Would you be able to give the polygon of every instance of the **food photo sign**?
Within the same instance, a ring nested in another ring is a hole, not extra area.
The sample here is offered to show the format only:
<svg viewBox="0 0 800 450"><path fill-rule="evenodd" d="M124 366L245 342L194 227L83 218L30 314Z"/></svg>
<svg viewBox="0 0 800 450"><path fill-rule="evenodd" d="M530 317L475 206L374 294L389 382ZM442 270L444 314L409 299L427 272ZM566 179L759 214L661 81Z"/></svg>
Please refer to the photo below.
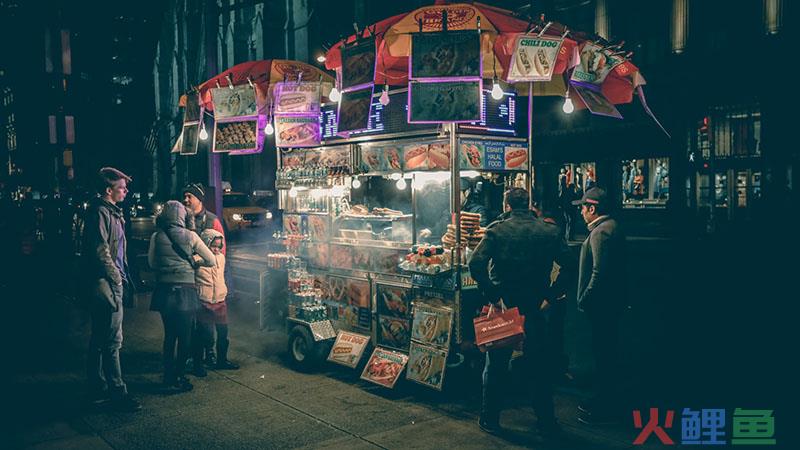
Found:
<svg viewBox="0 0 800 450"><path fill-rule="evenodd" d="M274 109L275 115L286 114L318 114L320 110L320 101L321 83L315 82L281 82L276 84L273 92L275 97Z"/></svg>
<svg viewBox="0 0 800 450"><path fill-rule="evenodd" d="M480 33L472 30L419 33L411 33L411 52L409 68L408 123L464 123L481 121L483 105L481 97L482 81L482 57L480 49Z"/></svg>
<svg viewBox="0 0 800 450"><path fill-rule="evenodd" d="M602 93L599 86L582 84L576 83L572 83L572 87L592 114L623 119L623 117L619 111Z"/></svg>
<svg viewBox="0 0 800 450"><path fill-rule="evenodd" d="M460 167L464 170L497 170L520 171L527 170L529 163L529 158L527 146L500 141L475 140L471 139L461 139L459 142L459 149Z"/></svg>
<svg viewBox="0 0 800 450"><path fill-rule="evenodd" d="M376 347L372 354L361 375L361 379L389 388L393 388L400 376L408 361L408 356L402 353Z"/></svg>
<svg viewBox="0 0 800 450"><path fill-rule="evenodd" d="M342 93L337 116L337 133L346 137L352 132L366 130L369 126L369 119L373 95L373 84L367 87Z"/></svg>
<svg viewBox="0 0 800 450"><path fill-rule="evenodd" d="M413 341L410 346L408 368L406 375L407 379L423 385L431 387L438 390L442 390L448 352L444 350L419 344Z"/></svg>
<svg viewBox="0 0 800 450"><path fill-rule="evenodd" d="M507 78L509 82L522 82L543 81L547 82L551 80L557 57L563 43L563 39L548 37L540 37L533 35L523 35L517 37L514 47L514 52L510 62Z"/></svg>
<svg viewBox="0 0 800 450"><path fill-rule="evenodd" d="M319 118L321 89L321 82L281 82L276 84L273 90L274 102L274 122L276 147L283 148L315 147L320 144L322 135Z"/></svg>
<svg viewBox="0 0 800 450"><path fill-rule="evenodd" d="M411 339L416 342L427 345L431 345L444 348L449 347L453 316L453 311L448 308L439 308L420 303L415 302L414 307L412 330L411 335Z"/></svg>
<svg viewBox="0 0 800 450"><path fill-rule="evenodd" d="M327 359L328 361L343 365L347 367L356 368L370 340L370 337L355 333L344 331L339 331Z"/></svg>
<svg viewBox="0 0 800 450"><path fill-rule="evenodd" d="M312 147L320 145L321 140L321 131L318 115L306 116L293 116L275 115L275 126L276 146L283 148Z"/></svg>
<svg viewBox="0 0 800 450"><path fill-rule="evenodd" d="M341 89L346 92L351 89L374 84L376 65L375 38L366 40L360 41L353 45L343 47L341 51L342 58L341 77Z"/></svg>
<svg viewBox="0 0 800 450"><path fill-rule="evenodd" d="M587 41L580 47L580 63L574 69L570 80L580 82L595 84L602 84L606 77L612 70L625 61L623 57L614 56L613 52L593 42Z"/></svg>
<svg viewBox="0 0 800 450"><path fill-rule="evenodd" d="M236 152L241 153L250 153L259 151L259 138L263 141L260 130L255 88L249 85L224 87L211 89L212 98L214 105L214 116L215 120L212 151L218 153Z"/></svg>

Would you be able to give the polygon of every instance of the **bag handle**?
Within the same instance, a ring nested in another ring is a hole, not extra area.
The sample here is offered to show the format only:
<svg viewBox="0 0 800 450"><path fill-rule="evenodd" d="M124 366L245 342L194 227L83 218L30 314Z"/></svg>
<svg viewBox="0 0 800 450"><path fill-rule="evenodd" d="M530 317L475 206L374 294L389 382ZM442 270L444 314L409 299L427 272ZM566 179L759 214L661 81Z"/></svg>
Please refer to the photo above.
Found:
<svg viewBox="0 0 800 450"><path fill-rule="evenodd" d="M500 298L498 302L500 304L501 308L501 312L505 312L507 309L502 298ZM488 318L491 317L492 312L494 307L494 303L490 303L489 310L486 317Z"/></svg>

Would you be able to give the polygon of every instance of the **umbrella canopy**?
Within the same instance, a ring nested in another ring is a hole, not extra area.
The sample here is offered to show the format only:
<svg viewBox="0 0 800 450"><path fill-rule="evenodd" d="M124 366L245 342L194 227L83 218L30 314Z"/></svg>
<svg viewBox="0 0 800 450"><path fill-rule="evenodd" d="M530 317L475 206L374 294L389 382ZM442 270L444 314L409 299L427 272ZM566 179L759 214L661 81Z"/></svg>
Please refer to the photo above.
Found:
<svg viewBox="0 0 800 450"><path fill-rule="evenodd" d="M509 75L505 72L513 55L516 38L534 28L536 24L522 18L510 11L478 3L450 3L437 0L436 4L385 19L365 29L358 38L365 38L374 34L376 41L377 66L375 84L404 85L408 83L408 68L411 45L411 33L418 32L421 19L423 31L442 31L442 12L447 11L448 30L462 30L477 29L480 17L481 37L481 51L483 59L483 77L488 80L496 76L505 81ZM645 83L635 65L626 60L609 74L601 86L603 94L614 104L631 102L636 86ZM542 36L565 37L553 71L554 75L562 75L580 62L579 49L590 40L586 35L569 32L562 24L552 23L546 29ZM564 76L553 76L551 82L533 82L533 95L563 95L567 88ZM342 66L341 47L356 41L357 36L353 35L331 47L326 56L326 68L338 70ZM519 95L528 95L529 83L518 83L516 87ZM580 99L576 99L575 105L580 108L584 106Z"/></svg>
<svg viewBox="0 0 800 450"><path fill-rule="evenodd" d="M322 81L322 95L327 96L334 83L333 77L316 67L302 62L290 60L261 60L242 63L234 66L196 87L200 94L200 103L208 110L213 110L213 102L210 90L218 85L225 87L231 84L236 85L242 85L252 81L256 88L258 102L260 106L268 104L275 83L283 81ZM179 106L186 106L186 97L184 94L180 100Z"/></svg>

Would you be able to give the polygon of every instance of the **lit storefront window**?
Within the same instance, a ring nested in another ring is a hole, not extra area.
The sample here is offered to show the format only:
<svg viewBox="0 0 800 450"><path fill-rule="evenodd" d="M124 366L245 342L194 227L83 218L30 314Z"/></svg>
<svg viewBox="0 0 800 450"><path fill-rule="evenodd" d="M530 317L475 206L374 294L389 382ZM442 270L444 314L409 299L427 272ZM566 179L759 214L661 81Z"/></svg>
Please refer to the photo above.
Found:
<svg viewBox="0 0 800 450"><path fill-rule="evenodd" d="M669 197L669 158L665 157L622 161L622 194L623 207L627 208L646 207L664 207Z"/></svg>
<svg viewBox="0 0 800 450"><path fill-rule="evenodd" d="M581 198L584 192L597 184L596 173L596 166L595 162L585 162L583 163L575 163L565 164L560 168L558 177L559 195L560 198Z"/></svg>

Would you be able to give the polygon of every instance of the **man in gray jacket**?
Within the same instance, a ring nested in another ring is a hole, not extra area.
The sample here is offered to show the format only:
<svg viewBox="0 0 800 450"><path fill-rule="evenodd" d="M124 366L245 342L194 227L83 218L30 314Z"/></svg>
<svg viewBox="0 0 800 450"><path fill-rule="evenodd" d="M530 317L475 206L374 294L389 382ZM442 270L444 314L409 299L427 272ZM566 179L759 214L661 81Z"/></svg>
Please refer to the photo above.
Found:
<svg viewBox="0 0 800 450"><path fill-rule="evenodd" d="M86 215L83 242L83 261L88 300L92 321L92 329L87 360L87 374L90 387L90 399L97 404L110 398L113 409L122 411L135 411L141 409L140 404L128 394L126 385L122 378L119 353L123 339L123 299L133 295L126 254L125 224L122 209L118 206L125 198L128 191L127 184L132 179L117 169L105 167L98 172L98 188L99 198L94 199Z"/></svg>
<svg viewBox="0 0 800 450"><path fill-rule="evenodd" d="M618 336L620 319L627 302L625 292L625 266L626 262L625 247L625 239L616 221L609 214L607 195L601 188L596 187L586 191L582 198L573 203L581 206L581 213L588 226L590 234L582 244L579 262L577 301L579 310L587 314L592 330L592 345L596 365L595 398L589 402L579 406L581 423L596 424L614 421L618 418L617 401L619 394L617 389L618 381Z"/></svg>

